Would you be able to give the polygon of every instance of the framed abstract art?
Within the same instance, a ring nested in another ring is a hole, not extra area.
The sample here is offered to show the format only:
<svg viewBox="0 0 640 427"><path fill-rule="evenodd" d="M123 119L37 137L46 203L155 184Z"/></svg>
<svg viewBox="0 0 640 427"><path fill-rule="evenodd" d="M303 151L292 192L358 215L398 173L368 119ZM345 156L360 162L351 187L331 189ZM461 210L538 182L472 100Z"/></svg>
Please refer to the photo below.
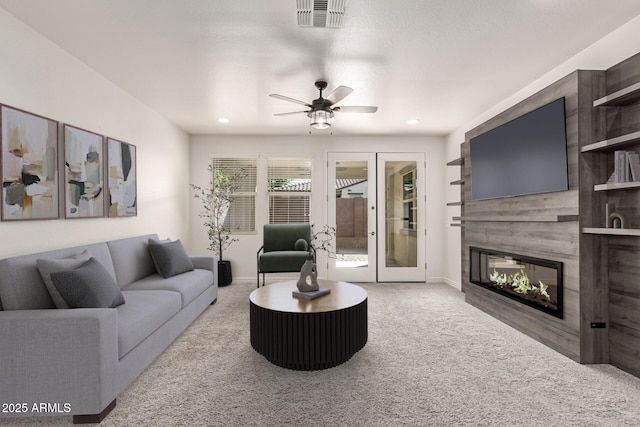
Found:
<svg viewBox="0 0 640 427"><path fill-rule="evenodd" d="M136 146L107 137L108 163L108 184L109 192L108 217L125 217L137 215L137 193L136 162Z"/></svg>
<svg viewBox="0 0 640 427"><path fill-rule="evenodd" d="M3 221L47 219L59 219L58 142L58 122L50 119L4 105L0 105L1 125L0 136L1 140L2 190L2 204L1 215Z"/></svg>
<svg viewBox="0 0 640 427"><path fill-rule="evenodd" d="M64 146L65 218L87 218L104 217L105 213L104 154L104 136L64 124Z"/></svg>

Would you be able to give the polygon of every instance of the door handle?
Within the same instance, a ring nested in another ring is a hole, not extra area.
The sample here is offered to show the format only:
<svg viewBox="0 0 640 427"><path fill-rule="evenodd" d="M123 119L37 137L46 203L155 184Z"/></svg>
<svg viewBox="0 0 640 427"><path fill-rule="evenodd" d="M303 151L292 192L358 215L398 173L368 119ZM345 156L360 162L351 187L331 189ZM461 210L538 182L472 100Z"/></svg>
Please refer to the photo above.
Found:
<svg viewBox="0 0 640 427"><path fill-rule="evenodd" d="M371 236L375 236L375 231L373 231L369 234L371 234Z"/></svg>

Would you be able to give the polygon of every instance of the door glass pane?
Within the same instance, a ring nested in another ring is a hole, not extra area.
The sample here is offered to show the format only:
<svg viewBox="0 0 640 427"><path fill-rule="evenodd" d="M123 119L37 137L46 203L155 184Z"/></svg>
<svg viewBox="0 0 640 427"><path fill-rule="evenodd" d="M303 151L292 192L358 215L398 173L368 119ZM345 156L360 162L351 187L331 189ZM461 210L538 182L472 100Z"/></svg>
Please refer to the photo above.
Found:
<svg viewBox="0 0 640 427"><path fill-rule="evenodd" d="M336 267L365 267L369 265L368 254L368 190L369 190L367 161L336 161L336 184L335 188L336 206Z"/></svg>
<svg viewBox="0 0 640 427"><path fill-rule="evenodd" d="M416 161L386 161L385 166L385 235L384 233L386 251L385 256L385 267L417 267L417 221L416 214L417 210L416 197Z"/></svg>

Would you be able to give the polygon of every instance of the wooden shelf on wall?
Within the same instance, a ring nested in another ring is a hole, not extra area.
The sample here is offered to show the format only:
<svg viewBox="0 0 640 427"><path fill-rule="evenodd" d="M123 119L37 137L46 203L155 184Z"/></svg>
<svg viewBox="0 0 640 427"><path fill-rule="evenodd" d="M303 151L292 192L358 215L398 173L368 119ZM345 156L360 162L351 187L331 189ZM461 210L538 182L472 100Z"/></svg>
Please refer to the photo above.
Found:
<svg viewBox="0 0 640 427"><path fill-rule="evenodd" d="M531 216L471 216L461 217L461 222L555 222L571 222L578 221L580 215L577 214L573 215L553 215Z"/></svg>
<svg viewBox="0 0 640 427"><path fill-rule="evenodd" d="M581 148L581 152L602 151L609 151L635 144L640 143L640 131L632 133L609 139L604 140L591 144L585 146Z"/></svg>
<svg viewBox="0 0 640 427"><path fill-rule="evenodd" d="M464 204L465 203L461 201L458 201L454 202L450 202L445 205L447 206L463 206Z"/></svg>
<svg viewBox="0 0 640 427"><path fill-rule="evenodd" d="M450 182L450 185L464 185L464 180L460 179L461 180L458 180Z"/></svg>
<svg viewBox="0 0 640 427"><path fill-rule="evenodd" d="M583 228L582 232L586 234L612 235L617 236L636 236L640 237L640 229L629 229L607 228Z"/></svg>
<svg viewBox="0 0 640 427"><path fill-rule="evenodd" d="M451 223L450 226L453 227L463 227L463 224L459 223Z"/></svg>
<svg viewBox="0 0 640 427"><path fill-rule="evenodd" d="M601 191L620 190L629 189L640 188L640 182L623 182L619 183L611 183L599 184L594 186L594 191Z"/></svg>
<svg viewBox="0 0 640 427"><path fill-rule="evenodd" d="M640 82L634 84L620 90L598 99L593 102L593 107L606 106L618 106L627 105L635 102L640 100Z"/></svg>
<svg viewBox="0 0 640 427"><path fill-rule="evenodd" d="M464 159L461 157L451 161L446 164L448 166L460 166L464 165Z"/></svg>

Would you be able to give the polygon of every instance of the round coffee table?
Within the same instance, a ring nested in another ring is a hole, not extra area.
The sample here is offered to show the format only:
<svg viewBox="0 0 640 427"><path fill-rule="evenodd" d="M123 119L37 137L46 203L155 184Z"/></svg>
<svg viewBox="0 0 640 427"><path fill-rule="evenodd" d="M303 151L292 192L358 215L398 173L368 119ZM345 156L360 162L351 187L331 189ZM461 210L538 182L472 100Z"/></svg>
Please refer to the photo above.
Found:
<svg viewBox="0 0 640 427"><path fill-rule="evenodd" d="M250 336L252 347L273 364L295 370L315 370L331 368L347 361L366 344L368 335L367 316L367 292L360 287L349 283L324 280L318 280L320 287L331 288L331 293L312 300L293 297L291 292L297 290L296 282L292 281L270 284L253 291L250 295Z"/></svg>

